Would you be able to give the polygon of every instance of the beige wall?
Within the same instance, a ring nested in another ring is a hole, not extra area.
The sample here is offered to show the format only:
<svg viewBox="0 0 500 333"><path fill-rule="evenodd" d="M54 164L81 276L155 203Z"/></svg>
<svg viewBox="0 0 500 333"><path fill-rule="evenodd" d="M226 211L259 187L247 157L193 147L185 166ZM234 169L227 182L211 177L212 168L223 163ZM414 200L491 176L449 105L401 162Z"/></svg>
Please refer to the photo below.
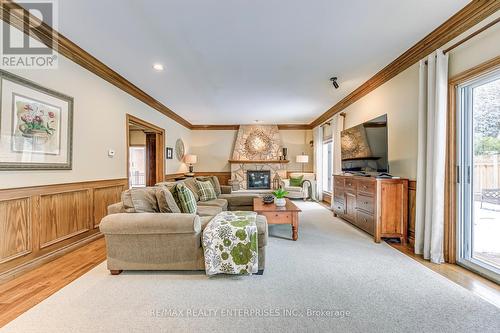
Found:
<svg viewBox="0 0 500 333"><path fill-rule="evenodd" d="M197 130L191 132L191 153L198 155L198 162L195 166L195 170L206 172L215 172L230 171L230 166L227 160L231 158L237 131L233 130ZM301 165L295 162L295 157L303 152L309 155L309 164L304 166L304 170L312 170L313 151L309 144L312 139L312 130L281 130L280 134L283 146L288 148L288 157L291 161L287 166L287 170L301 170Z"/></svg>
<svg viewBox="0 0 500 333"><path fill-rule="evenodd" d="M418 102L418 65L417 63L344 110L346 112L345 127L348 128L387 113L388 117L388 135L390 173L394 175L412 179L416 179L417 165L417 124ZM488 60L500 55L500 26L496 25L457 48L450 53L449 67L450 77ZM473 29L447 44L451 45L457 40L461 39L472 31L492 20L500 14L489 18Z"/></svg>
<svg viewBox="0 0 500 333"><path fill-rule="evenodd" d="M190 140L190 131L107 82L63 57L59 55L59 68L55 70L15 70L11 72L35 82L43 86L73 97L74 101L73 160L73 169L66 171L0 171L0 188L8 188L63 183L105 179L126 178L126 113L130 114L145 120L165 129L167 145L173 146L177 138L183 138L188 152ZM184 172L186 168L184 164L175 159L166 161L166 173ZM112 159L107 156L108 149L114 149L116 153Z"/></svg>
<svg viewBox="0 0 500 333"><path fill-rule="evenodd" d="M132 130L130 131L129 132L129 144L132 146L145 146L146 144L146 135L143 131L139 130Z"/></svg>

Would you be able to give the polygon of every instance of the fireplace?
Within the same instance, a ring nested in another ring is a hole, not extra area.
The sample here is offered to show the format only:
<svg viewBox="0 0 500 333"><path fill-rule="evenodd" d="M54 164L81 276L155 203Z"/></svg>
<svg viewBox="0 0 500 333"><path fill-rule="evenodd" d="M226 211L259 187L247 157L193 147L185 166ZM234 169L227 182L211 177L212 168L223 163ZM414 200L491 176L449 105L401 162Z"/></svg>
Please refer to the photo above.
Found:
<svg viewBox="0 0 500 333"><path fill-rule="evenodd" d="M271 177L270 170L262 170L258 171L252 170L247 170L247 189L270 189L271 187Z"/></svg>

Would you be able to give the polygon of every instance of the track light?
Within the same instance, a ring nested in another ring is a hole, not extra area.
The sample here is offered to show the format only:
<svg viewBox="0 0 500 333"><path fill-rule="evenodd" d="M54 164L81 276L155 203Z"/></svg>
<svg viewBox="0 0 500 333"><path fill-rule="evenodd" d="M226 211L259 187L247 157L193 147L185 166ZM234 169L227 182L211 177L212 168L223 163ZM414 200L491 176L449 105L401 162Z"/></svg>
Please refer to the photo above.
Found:
<svg viewBox="0 0 500 333"><path fill-rule="evenodd" d="M339 88L339 84L337 82L338 77L337 79L337 77L333 77L329 79L331 80L329 81L332 81L332 83L335 89L338 89Z"/></svg>

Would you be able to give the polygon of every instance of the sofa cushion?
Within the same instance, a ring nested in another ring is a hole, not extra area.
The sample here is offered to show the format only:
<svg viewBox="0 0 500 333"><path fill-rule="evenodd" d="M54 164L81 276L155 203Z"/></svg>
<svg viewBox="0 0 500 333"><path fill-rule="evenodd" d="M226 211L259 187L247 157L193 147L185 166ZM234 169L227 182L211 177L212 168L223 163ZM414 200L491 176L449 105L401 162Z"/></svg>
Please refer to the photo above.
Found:
<svg viewBox="0 0 500 333"><path fill-rule="evenodd" d="M305 173L299 172L294 172L289 174L289 177L298 177L302 176L303 178L303 180L315 181L315 173L311 173L303 172Z"/></svg>
<svg viewBox="0 0 500 333"><path fill-rule="evenodd" d="M184 213L189 213L191 214L196 213L197 209L197 201L192 191L186 186L182 183L180 183L176 185L177 193L179 199L181 211Z"/></svg>
<svg viewBox="0 0 500 333"><path fill-rule="evenodd" d="M212 183L211 181L202 181L196 180L196 183L198 188L200 200L201 201L203 202L212 200L217 199L217 196Z"/></svg>
<svg viewBox="0 0 500 333"><path fill-rule="evenodd" d="M221 207L213 206L197 206L197 215L202 216L215 216L223 211Z"/></svg>
<svg viewBox="0 0 500 333"><path fill-rule="evenodd" d="M222 194L218 197L221 199L225 199L228 201L229 207L244 206L252 206L253 208L253 199L257 197L258 199L259 195L258 194L236 193L232 194Z"/></svg>
<svg viewBox="0 0 500 333"><path fill-rule="evenodd" d="M203 177L196 177L197 180L202 181L209 181L211 182L216 193L217 197L221 194L221 186L217 176L205 176Z"/></svg>
<svg viewBox="0 0 500 333"><path fill-rule="evenodd" d="M301 186L301 185L303 181L303 176L298 176L300 177L290 177L290 186L294 187Z"/></svg>
<svg viewBox="0 0 500 333"><path fill-rule="evenodd" d="M213 216L200 216L201 230L205 230L204 229L209 222L215 217Z"/></svg>
<svg viewBox="0 0 500 333"><path fill-rule="evenodd" d="M294 186L285 186L284 189L285 191L292 192L302 192L303 188L302 187Z"/></svg>
<svg viewBox="0 0 500 333"><path fill-rule="evenodd" d="M223 210L221 211L226 211L228 208L228 201L225 199L219 199L221 198L213 200L207 201L200 201L196 204L199 206L212 206L219 207Z"/></svg>
<svg viewBox="0 0 500 333"><path fill-rule="evenodd" d="M181 211L171 191L165 186L158 186L156 192L156 196L160 213L181 213Z"/></svg>
<svg viewBox="0 0 500 333"><path fill-rule="evenodd" d="M157 203L156 193L157 187L146 187L144 188L134 188L127 190L122 193L122 200L124 211L128 213L141 213L148 212L150 213L159 212L158 201Z"/></svg>

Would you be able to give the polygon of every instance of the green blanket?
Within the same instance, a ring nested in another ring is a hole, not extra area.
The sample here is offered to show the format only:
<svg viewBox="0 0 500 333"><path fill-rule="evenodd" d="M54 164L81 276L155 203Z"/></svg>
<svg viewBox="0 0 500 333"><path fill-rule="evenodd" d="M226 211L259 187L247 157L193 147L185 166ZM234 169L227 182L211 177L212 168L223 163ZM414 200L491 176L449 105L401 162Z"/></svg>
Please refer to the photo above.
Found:
<svg viewBox="0 0 500 333"><path fill-rule="evenodd" d="M203 243L206 275L225 274L230 274L249 275L258 272L258 235L256 223L256 219L257 213L253 212L237 211L232 212L228 211L218 214L208 223L203 232L202 243Z"/></svg>

